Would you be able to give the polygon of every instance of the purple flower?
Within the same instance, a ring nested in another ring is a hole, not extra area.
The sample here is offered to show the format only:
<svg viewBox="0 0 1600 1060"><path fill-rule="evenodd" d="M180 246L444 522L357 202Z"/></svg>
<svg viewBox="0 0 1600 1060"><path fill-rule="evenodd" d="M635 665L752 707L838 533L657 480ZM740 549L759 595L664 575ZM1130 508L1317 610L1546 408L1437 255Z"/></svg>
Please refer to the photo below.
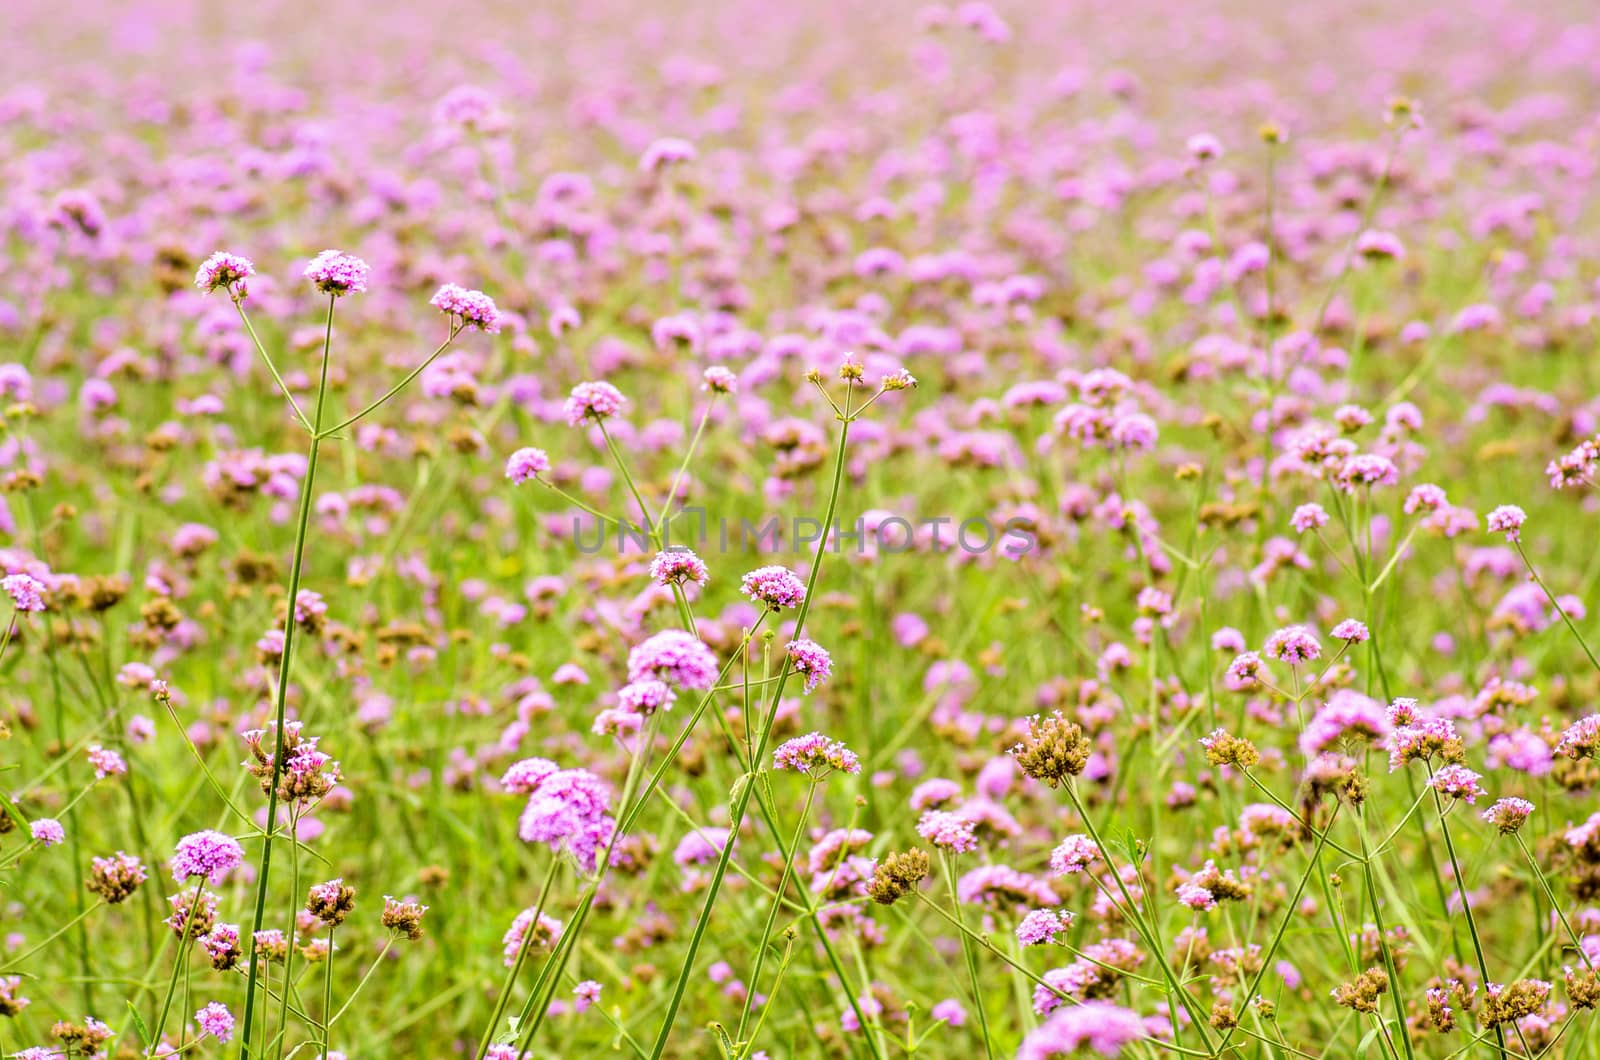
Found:
<svg viewBox="0 0 1600 1060"><path fill-rule="evenodd" d="M1087 835L1072 835L1063 840L1051 853L1049 862L1052 872L1059 876L1083 872L1092 864L1101 859L1101 853L1097 845Z"/></svg>
<svg viewBox="0 0 1600 1060"><path fill-rule="evenodd" d="M240 864L244 853L236 840L220 832L205 830L185 836L178 842L172 864L172 875L177 882L182 883L195 876L204 876L212 886L219 885L229 872Z"/></svg>
<svg viewBox="0 0 1600 1060"><path fill-rule="evenodd" d="M629 653L628 670L630 681L652 678L663 680L683 688L701 691L710 689L718 677L717 659L709 647L692 634L678 630L669 630L655 635L633 648Z"/></svg>
<svg viewBox="0 0 1600 1060"><path fill-rule="evenodd" d="M787 648L787 655L794 670L805 678L804 692L808 694L831 676L832 663L830 654L818 644L808 639L800 639L790 643Z"/></svg>
<svg viewBox="0 0 1600 1060"><path fill-rule="evenodd" d="M860 772L859 758L841 742L827 738L822 733L815 732L783 742L774 752L775 768L792 770L816 777L823 775L830 769L855 775Z"/></svg>
<svg viewBox="0 0 1600 1060"><path fill-rule="evenodd" d="M1016 929L1016 937L1021 945L1030 946L1054 943L1057 936L1066 931L1073 917L1070 912L1051 909L1035 909L1026 914Z"/></svg>
<svg viewBox="0 0 1600 1060"><path fill-rule="evenodd" d="M670 709L675 699L675 695L670 686L663 682L652 678L646 678L630 682L618 691L617 697L620 704L630 713L641 716L648 716L661 709Z"/></svg>
<svg viewBox="0 0 1600 1060"><path fill-rule="evenodd" d="M43 611L45 606L42 594L47 587L37 579L25 573L14 573L0 579L0 589L10 596L16 609L23 612L36 612Z"/></svg>
<svg viewBox="0 0 1600 1060"><path fill-rule="evenodd" d="M1107 1057L1118 1056L1124 1046L1146 1035L1143 1020L1133 1011L1105 1001L1088 1001L1081 1004L1063 1006L1045 1023L1027 1035L1017 1055L1017 1060L1047 1060L1054 1057L1071 1057L1086 1048Z"/></svg>
<svg viewBox="0 0 1600 1060"><path fill-rule="evenodd" d="M448 283L441 286L430 300L430 305L459 320L462 327L474 327L482 331L493 333L499 331L499 312L493 300L481 291L468 289Z"/></svg>
<svg viewBox="0 0 1600 1060"><path fill-rule="evenodd" d="M957 812L938 810L929 810L922 815L916 827L917 834L938 848L957 854L975 851L978 845L975 833L975 821Z"/></svg>
<svg viewBox="0 0 1600 1060"><path fill-rule="evenodd" d="M366 291L369 266L361 258L344 254L334 248L322 252L312 259L304 271L304 276L311 281L320 292L336 297Z"/></svg>
<svg viewBox="0 0 1600 1060"><path fill-rule="evenodd" d="M1513 797L1498 800L1481 814L1481 819L1496 826L1502 835L1516 833L1533 813L1535 808L1534 804L1524 799Z"/></svg>
<svg viewBox="0 0 1600 1060"><path fill-rule="evenodd" d="M530 447L517 449L508 459L505 468L505 477L517 485L521 485L536 478L550 469L551 463L544 450Z"/></svg>
<svg viewBox="0 0 1600 1060"><path fill-rule="evenodd" d="M609 383L589 381L577 384L572 390L563 407L565 417L569 425L575 427L582 426L587 419L601 420L617 415L626 403L626 399L616 387Z"/></svg>
<svg viewBox="0 0 1600 1060"><path fill-rule="evenodd" d="M46 847L54 846L64 841L65 837L65 830L59 821L49 818L40 818L30 822L30 829L33 840Z"/></svg>
<svg viewBox="0 0 1600 1060"><path fill-rule="evenodd" d="M209 293L224 287L235 299L243 299L248 294L246 281L256 273L252 262L244 257L218 250L202 263L196 274L195 284L202 292Z"/></svg>
<svg viewBox="0 0 1600 1060"><path fill-rule="evenodd" d="M202 1037L207 1036L215 1038L219 1043L226 1043L233 1037L234 1025L234 1017L224 1004L217 1002L210 1002L196 1013L195 1020L200 1029Z"/></svg>
<svg viewBox="0 0 1600 1060"><path fill-rule="evenodd" d="M682 546L673 546L658 553L652 560L649 569L651 579L661 586L691 582L701 586L706 584L709 574L706 564L692 550Z"/></svg>
<svg viewBox="0 0 1600 1060"><path fill-rule="evenodd" d="M1283 628L1269 636L1263 649L1267 656L1294 666L1315 661L1321 654L1321 646L1313 635L1305 627L1296 625Z"/></svg>
<svg viewBox="0 0 1600 1060"><path fill-rule="evenodd" d="M1507 542L1517 542L1520 538L1520 530L1527 518L1524 509L1515 505L1501 505L1492 510L1487 517L1486 525L1490 531L1504 533Z"/></svg>
<svg viewBox="0 0 1600 1060"><path fill-rule="evenodd" d="M745 574L741 582L741 593L753 601L764 604L770 611L797 607L805 600L806 590L799 577L787 568L773 565L756 569Z"/></svg>
<svg viewBox="0 0 1600 1060"><path fill-rule="evenodd" d="M1331 638L1353 644L1366 642L1370 637L1370 631L1364 623L1353 619L1346 619L1334 626L1330 633Z"/></svg>

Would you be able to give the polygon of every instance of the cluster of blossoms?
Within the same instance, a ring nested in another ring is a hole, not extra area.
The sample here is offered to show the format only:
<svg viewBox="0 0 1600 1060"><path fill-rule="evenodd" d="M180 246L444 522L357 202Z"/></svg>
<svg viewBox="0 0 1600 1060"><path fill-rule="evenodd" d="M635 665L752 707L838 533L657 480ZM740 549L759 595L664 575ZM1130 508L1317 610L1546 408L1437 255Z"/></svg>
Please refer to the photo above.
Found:
<svg viewBox="0 0 1600 1060"><path fill-rule="evenodd" d="M243 299L248 295L247 280L255 274L255 267L248 258L218 250L203 262L196 273L195 284L201 291L208 293L225 288L234 298Z"/></svg>
<svg viewBox="0 0 1600 1060"><path fill-rule="evenodd" d="M748 572L742 577L740 590L743 595L773 611L799 607L806 597L806 589L800 578L784 566L766 566Z"/></svg>
<svg viewBox="0 0 1600 1060"><path fill-rule="evenodd" d="M547 760L534 758L520 761L509 768L501 781L506 791L529 796L520 820L519 835L524 842L544 844L558 850L566 849L584 871L594 872L601 852L611 843L615 825L609 810L611 791L601 778L584 769L561 769Z"/></svg>
<svg viewBox="0 0 1600 1060"><path fill-rule="evenodd" d="M719 672L715 655L705 643L690 633L679 630L669 630L654 635L634 647L628 656L628 677L633 683L645 679L656 679L687 690L706 691L715 684Z"/></svg>
<svg viewBox="0 0 1600 1060"><path fill-rule="evenodd" d="M295 720L284 724L280 745L275 721L269 723L269 728L248 730L241 735L252 758L245 763L246 769L258 779L262 792L270 792L276 776L279 800L302 807L309 806L325 798L337 785L341 776L339 763L318 748L318 737L304 737L302 722Z"/></svg>
<svg viewBox="0 0 1600 1060"><path fill-rule="evenodd" d="M370 266L361 259L334 249L321 251L310 261L304 271L305 278L310 280L319 292L338 298L347 294L366 292Z"/></svg>
<svg viewBox="0 0 1600 1060"><path fill-rule="evenodd" d="M618 415L626 403L626 399L616 387L604 381L581 382L573 388L563 407L565 418L570 426L579 427L591 420L599 421Z"/></svg>
<svg viewBox="0 0 1600 1060"><path fill-rule="evenodd" d="M818 731L783 742L774 752L774 762L777 768L790 770L816 777L825 775L829 770L858 775L861 767L857 755L840 742L828 738Z"/></svg>
<svg viewBox="0 0 1600 1060"><path fill-rule="evenodd" d="M786 651L790 666L804 678L804 692L809 694L830 677L832 672L832 660L830 654L814 641L807 639L797 639L788 645Z"/></svg>
<svg viewBox="0 0 1600 1060"><path fill-rule="evenodd" d="M649 569L650 578L660 586L680 585L690 582L702 587L708 582L709 572L705 562L691 550L680 545L659 552L652 560Z"/></svg>
<svg viewBox="0 0 1600 1060"><path fill-rule="evenodd" d="M178 842L171 865L171 872L175 881L182 883L196 877L201 877L214 886L220 884L226 876L243 861L243 850L239 843L231 837L215 831L207 830L186 835Z"/></svg>
<svg viewBox="0 0 1600 1060"><path fill-rule="evenodd" d="M500 328L500 314L493 300L482 291L466 289L455 284L443 284L430 300L429 304L456 319L461 327L472 327L488 333L498 332Z"/></svg>

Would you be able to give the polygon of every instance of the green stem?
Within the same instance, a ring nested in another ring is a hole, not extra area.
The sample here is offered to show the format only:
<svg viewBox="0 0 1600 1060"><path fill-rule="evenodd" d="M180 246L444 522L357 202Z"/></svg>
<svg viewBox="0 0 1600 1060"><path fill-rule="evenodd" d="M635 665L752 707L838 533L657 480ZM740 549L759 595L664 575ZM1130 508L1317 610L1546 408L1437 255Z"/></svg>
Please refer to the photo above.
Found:
<svg viewBox="0 0 1600 1060"><path fill-rule="evenodd" d="M659 1060L665 1050L706 929L752 794L759 781L752 776L735 797L729 824L729 837L721 851L696 925L653 1049L651 1060ZM756 769L764 760L782 694L792 669L790 659L785 655L771 703L751 764ZM833 478L823 524L826 529L833 525L843 476L851 419L842 417ZM802 635L826 549L820 547L813 560L804 598L799 607L793 636L797 638Z"/></svg>
<svg viewBox="0 0 1600 1060"><path fill-rule="evenodd" d="M1490 981L1485 955L1463 875L1455 849L1442 801L1434 788L1433 798L1458 894L1460 898L1464 917L1467 923L1481 980L1486 989ZM1498 1024L1494 1028L1497 1044L1501 1055L1505 1055L1506 1045L1503 1030Z"/></svg>
<svg viewBox="0 0 1600 1060"><path fill-rule="evenodd" d="M255 936L262 928L265 917L273 843L278 828L277 815L278 789L282 773L287 696L295 629L295 604L301 579L314 483L321 442L319 434L326 397L330 346L336 296L330 296L313 433L309 447L306 474L301 490L299 517L293 554L284 628L284 639L275 699L276 732L271 785L268 795L267 821L258 873L257 891L252 926L244 1008L240 1038L240 1058L246 1060L250 1054L255 997L260 961Z"/></svg>
<svg viewBox="0 0 1600 1060"><path fill-rule="evenodd" d="M961 936L961 941L972 993L974 1006L978 1016L980 1032L983 1039L986 1057L993 1060L993 1053L988 1022L979 978L976 958L970 938L964 931ZM964 926L959 896L957 891L953 857L946 853L943 858L948 892L954 917L959 925Z"/></svg>

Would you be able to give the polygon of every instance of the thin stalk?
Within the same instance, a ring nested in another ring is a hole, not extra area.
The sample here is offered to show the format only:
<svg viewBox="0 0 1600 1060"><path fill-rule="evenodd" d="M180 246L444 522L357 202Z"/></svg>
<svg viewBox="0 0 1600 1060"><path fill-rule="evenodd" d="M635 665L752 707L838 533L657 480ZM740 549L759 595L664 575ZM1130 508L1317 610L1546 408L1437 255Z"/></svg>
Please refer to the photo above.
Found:
<svg viewBox="0 0 1600 1060"><path fill-rule="evenodd" d="M978 971L976 958L970 938L963 932L961 941L975 1008L978 1016L980 1032L984 1042L985 1056L992 1060L994 1056ZM954 916L959 925L963 920L956 884L953 857L947 854L944 857L946 882Z"/></svg>
<svg viewBox="0 0 1600 1060"><path fill-rule="evenodd" d="M813 779L809 785L804 805L791 842L784 854L784 866L780 876L780 880L757 946L748 988L742 1007L735 1037L736 1041L744 1041L744 1032L760 982L760 977L767 950L793 869L794 857L798 850L820 781Z"/></svg>
<svg viewBox="0 0 1600 1060"><path fill-rule="evenodd" d="M1475 918L1466 889L1465 881L1454 846L1442 801L1435 788L1433 798L1457 890L1468 927L1482 983L1487 987L1490 980L1485 956ZM1503 1030L1497 1024L1494 1028L1497 1045L1501 1054L1505 1055L1506 1045Z"/></svg>
<svg viewBox="0 0 1600 1060"><path fill-rule="evenodd" d="M665 1050L706 929L752 794L759 781L752 776L735 797L729 824L729 839L721 851L694 931L652 1052L651 1060L659 1060ZM833 526L843 475L851 419L847 416L842 417L833 478L823 524L827 528ZM782 694L792 669L789 657L785 655L771 703L752 761L753 768L764 760ZM820 547L812 564L804 598L799 606L793 637L801 637L826 549Z"/></svg>
<svg viewBox="0 0 1600 1060"><path fill-rule="evenodd" d="M240 1038L240 1058L246 1060L250 1055L255 996L260 962L255 937L264 923L273 844L278 827L277 815L278 789L282 774L287 695L296 626L295 605L301 579L315 477L321 443L320 429L326 397L329 359L336 296L330 296L313 432L309 446L306 474L301 490L299 518L293 554L284 628L284 640L275 699L276 732L271 785L268 795L267 821L258 873L257 891L252 926L244 1008Z"/></svg>

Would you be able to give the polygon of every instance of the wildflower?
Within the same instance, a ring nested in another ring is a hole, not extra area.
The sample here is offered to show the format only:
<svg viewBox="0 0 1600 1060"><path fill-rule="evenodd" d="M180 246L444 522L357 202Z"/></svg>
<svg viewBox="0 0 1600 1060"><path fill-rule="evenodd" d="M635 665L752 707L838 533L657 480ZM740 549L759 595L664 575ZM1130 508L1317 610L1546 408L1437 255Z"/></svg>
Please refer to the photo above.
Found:
<svg viewBox="0 0 1600 1060"><path fill-rule="evenodd" d="M174 912L165 922L181 939L186 936L198 938L209 932L214 927L218 896L198 885L168 897L169 904Z"/></svg>
<svg viewBox="0 0 1600 1060"><path fill-rule="evenodd" d="M1304 533L1318 529L1326 525L1329 521L1329 516L1320 504L1309 503L1298 506L1291 515L1290 525L1298 533Z"/></svg>
<svg viewBox="0 0 1600 1060"><path fill-rule="evenodd" d="M978 846L974 830L974 821L957 812L938 810L930 810L923 814L916 827L917 834L927 840L936 848L958 854L974 851Z"/></svg>
<svg viewBox="0 0 1600 1060"><path fill-rule="evenodd" d="M402 900L386 894L381 919L382 926L399 936L403 936L412 942L423 938L422 920L429 907L408 899Z"/></svg>
<svg viewBox="0 0 1600 1060"><path fill-rule="evenodd" d="M710 689L718 678L717 658L706 645L692 634L679 630L668 630L653 636L631 649L628 659L628 674L631 682L646 678L656 678L691 690L702 691Z"/></svg>
<svg viewBox="0 0 1600 1060"><path fill-rule="evenodd" d="M1214 765L1230 765L1242 769L1246 769L1258 763L1261 757L1254 744L1245 739L1233 736L1222 729L1216 729L1205 737L1201 738L1199 742L1206 752L1207 760Z"/></svg>
<svg viewBox="0 0 1600 1060"><path fill-rule="evenodd" d="M268 929L254 933L252 937L254 949L261 954L263 961L283 962L288 953L288 941L283 931L278 929Z"/></svg>
<svg viewBox="0 0 1600 1060"><path fill-rule="evenodd" d="M1315 637L1304 626L1290 626L1275 631L1267 640L1263 650L1270 657L1294 666L1315 661L1321 654L1321 648Z"/></svg>
<svg viewBox="0 0 1600 1060"><path fill-rule="evenodd" d="M304 271L305 278L309 279L320 292L335 297L366 291L369 266L360 258L332 249L322 252L312 259Z"/></svg>
<svg viewBox="0 0 1600 1060"><path fill-rule="evenodd" d="M1535 809L1534 804L1524 799L1513 797L1498 800L1480 815L1485 822L1495 825L1502 836L1516 833L1528 819Z"/></svg>
<svg viewBox="0 0 1600 1060"><path fill-rule="evenodd" d="M1100 848L1086 835L1073 835L1068 837L1055 847L1050 856L1049 861L1051 871L1058 876L1084 872L1093 863L1102 859Z"/></svg>
<svg viewBox="0 0 1600 1060"><path fill-rule="evenodd" d="M934 778L919 784L914 788L909 800L910 808L919 811L932 808L939 808L959 797L961 793L961 786L953 781L942 778Z"/></svg>
<svg viewBox="0 0 1600 1060"><path fill-rule="evenodd" d="M203 1037L207 1036L215 1038L220 1044L232 1040L234 1028L234 1018L226 1006L218 1002L210 1002L196 1013L195 1020Z"/></svg>
<svg viewBox="0 0 1600 1060"><path fill-rule="evenodd" d="M546 452L539 448L525 447L517 450L507 459L504 476L514 484L521 485L537 478L542 474L550 470L551 464Z"/></svg>
<svg viewBox="0 0 1600 1060"><path fill-rule="evenodd" d="M1376 454L1356 454L1344 460L1335 477L1339 485L1349 492L1360 486L1395 485L1399 479L1398 469L1390 459Z"/></svg>
<svg viewBox="0 0 1600 1060"><path fill-rule="evenodd" d="M1593 1009L1600 1005L1600 977L1591 969L1574 970L1569 967L1564 970L1566 993L1573 1006L1579 1009Z"/></svg>
<svg viewBox="0 0 1600 1060"><path fill-rule="evenodd" d="M1225 672L1225 682L1232 691L1243 691L1256 687L1260 682L1263 662L1255 651L1239 653L1230 663Z"/></svg>
<svg viewBox="0 0 1600 1060"><path fill-rule="evenodd" d="M738 390L738 380L736 375L729 369L719 366L713 366L707 368L703 374L703 389L714 394L736 394Z"/></svg>
<svg viewBox="0 0 1600 1060"><path fill-rule="evenodd" d="M790 643L787 648L787 655L793 670L804 677L804 692L808 694L831 676L832 664L830 654L814 641L803 638Z"/></svg>
<svg viewBox="0 0 1600 1060"><path fill-rule="evenodd" d="M493 300L481 291L467 289L448 283L441 286L430 300L430 305L451 316L453 324L458 320L461 327L473 327L485 332L492 333L499 331L499 312Z"/></svg>
<svg viewBox="0 0 1600 1060"><path fill-rule="evenodd" d="M211 293L222 287L237 300L241 300L248 295L247 280L256 273L253 263L246 258L223 251L216 251L202 263L196 274L195 286L203 292Z"/></svg>
<svg viewBox="0 0 1600 1060"><path fill-rule="evenodd" d="M703 587L710 576L707 566L702 559L687 547L673 546L658 553L651 562L649 569L650 576L655 583L662 586L679 585L690 582Z"/></svg>
<svg viewBox="0 0 1600 1060"><path fill-rule="evenodd" d="M1213 160L1222 157L1223 151L1221 143L1215 136L1207 133L1199 133L1189 137L1186 143L1186 148L1189 154L1194 160L1202 162Z"/></svg>
<svg viewBox="0 0 1600 1060"><path fill-rule="evenodd" d="M630 713L642 717L647 717L661 709L670 709L675 699L675 694L670 686L659 680L647 678L631 682L617 692L618 702Z"/></svg>
<svg viewBox="0 0 1600 1060"><path fill-rule="evenodd" d="M38 818L30 823L30 831L33 840L45 847L57 845L65 840L65 830L59 821L49 818Z"/></svg>
<svg viewBox="0 0 1600 1060"><path fill-rule="evenodd" d="M127 763L117 751L94 744L87 749L86 757L94 769L96 779L103 779L109 776L119 776L127 773Z"/></svg>
<svg viewBox="0 0 1600 1060"><path fill-rule="evenodd" d="M580 1013L599 1002L602 990L601 984L593 980L586 980L577 984L573 992L576 999L574 1005L575 1011Z"/></svg>
<svg viewBox="0 0 1600 1060"><path fill-rule="evenodd" d="M1520 538L1520 531L1526 520L1526 514L1523 509L1515 505L1501 505L1490 512L1486 521L1487 528L1494 532L1502 532L1508 542L1517 542Z"/></svg>
<svg viewBox="0 0 1600 1060"><path fill-rule="evenodd" d="M1448 761L1458 761L1465 752L1453 723L1447 718L1418 718L1415 723L1395 729L1389 742L1391 772L1413 761L1428 760L1438 755Z"/></svg>
<svg viewBox="0 0 1600 1060"><path fill-rule="evenodd" d="M1353 619L1346 619L1334 626L1330 633L1331 638L1351 644L1363 643L1370 639L1370 631L1364 623Z"/></svg>
<svg viewBox="0 0 1600 1060"><path fill-rule="evenodd" d="M1587 716L1574 723L1562 732L1556 747L1556 753L1574 760L1593 758L1600 749L1600 714Z"/></svg>
<svg viewBox="0 0 1600 1060"><path fill-rule="evenodd" d="M1081 774L1087 766L1090 746L1079 725L1065 720L1059 711L1045 717L1034 715L1028 722L1028 732L1021 742L1013 746L1009 752L1025 775L1041 781L1055 789L1070 776Z"/></svg>
<svg viewBox="0 0 1600 1060"><path fill-rule="evenodd" d="M1439 988L1429 988L1425 995L1429 1025L1438 1031L1447 1032L1453 1029L1455 1025L1454 1011L1448 1002L1449 996L1445 989Z"/></svg>
<svg viewBox="0 0 1600 1060"><path fill-rule="evenodd" d="M16 610L24 612L36 612L43 611L45 607L43 596L46 586L37 579L25 573L14 573L0 579L0 589L10 596Z"/></svg>
<svg viewBox="0 0 1600 1060"><path fill-rule="evenodd" d="M84 1023L80 1025L65 1021L58 1022L51 1027L51 1035L66 1046L68 1056L79 1054L88 1057L99 1056L103 1044L115 1037L115 1032L104 1023L92 1017L86 1017Z"/></svg>
<svg viewBox="0 0 1600 1060"><path fill-rule="evenodd" d="M804 601L806 594L805 586L793 572L783 566L768 566L755 569L745 574L741 581L741 593L755 602L763 604L771 611L798 607Z"/></svg>
<svg viewBox="0 0 1600 1060"><path fill-rule="evenodd" d="M1547 981L1531 979L1522 979L1506 985L1489 982L1485 985L1481 1013L1482 1022L1487 1026L1494 1027L1520 1020L1541 1010L1549 999L1553 986Z"/></svg>
<svg viewBox="0 0 1600 1060"><path fill-rule="evenodd" d="M1415 514L1419 512L1434 513L1445 509L1448 504L1447 495L1441 487L1433 484L1419 484L1409 492L1403 504L1403 511L1407 514Z"/></svg>
<svg viewBox="0 0 1600 1060"><path fill-rule="evenodd" d="M1463 800L1469 804L1475 802L1478 797L1484 793L1479 783L1481 779L1480 775L1458 764L1445 765L1434 774L1429 783L1436 791L1453 799Z"/></svg>
<svg viewBox="0 0 1600 1060"><path fill-rule="evenodd" d="M1045 1023L1025 1036L1016 1060L1048 1060L1055 1057L1073 1057L1086 1048L1104 1057L1113 1057L1120 1054L1124 1046L1146 1036L1144 1021L1135 1012L1106 1001L1095 1000L1059 1008Z"/></svg>
<svg viewBox="0 0 1600 1060"><path fill-rule="evenodd" d="M90 877L86 884L87 889L100 897L109 904L118 904L126 900L147 878L147 873L143 865L137 857L118 850L114 856L92 858Z"/></svg>
<svg viewBox="0 0 1600 1060"><path fill-rule="evenodd" d="M1364 231L1357 237L1356 252L1364 258L1378 260L1401 260L1404 256L1404 246L1398 237L1389 232L1369 229Z"/></svg>
<svg viewBox="0 0 1600 1060"><path fill-rule="evenodd" d="M877 904L890 905L914 891L930 870L930 862L926 853L915 847L907 851L890 853L875 866L868 888L868 896Z"/></svg>
<svg viewBox="0 0 1600 1060"><path fill-rule="evenodd" d="M1390 989L1389 977L1383 968L1373 967L1360 974L1354 981L1337 986L1331 994L1339 1005L1361 1013L1371 1014L1378 1012L1378 999Z"/></svg>
<svg viewBox="0 0 1600 1060"><path fill-rule="evenodd" d="M13 1018L30 1005L32 1001L18 993L22 983L21 976L5 976L0 978L0 1016Z"/></svg>
<svg viewBox="0 0 1600 1060"><path fill-rule="evenodd" d="M536 907L528 907L518 914L502 939L504 964L512 968L525 945L531 948L545 948L553 946L564 928L561 922L546 914L539 913Z"/></svg>
<svg viewBox="0 0 1600 1060"><path fill-rule="evenodd" d="M342 879L335 879L310 886L305 909L331 928L341 924L353 908L354 889L343 883Z"/></svg>
<svg viewBox="0 0 1600 1060"><path fill-rule="evenodd" d="M1047 909L1035 909L1026 914L1016 929L1016 937L1021 945L1030 946L1054 943L1058 935L1066 931L1070 924L1073 916L1070 912Z"/></svg>
<svg viewBox="0 0 1600 1060"><path fill-rule="evenodd" d="M239 926L232 924L215 924L200 941L215 970L226 971L236 966L242 954L239 944Z"/></svg>
<svg viewBox="0 0 1600 1060"><path fill-rule="evenodd" d="M858 757L839 741L832 740L817 732L785 741L774 752L775 768L792 770L816 777L824 776L829 769L851 774L857 774L861 771Z"/></svg>
<svg viewBox="0 0 1600 1060"><path fill-rule="evenodd" d="M572 390L563 407L565 417L569 425L575 427L582 426L589 418L598 421L617 415L626 403L626 399L616 387L609 383L589 381L577 384Z"/></svg>
<svg viewBox="0 0 1600 1060"><path fill-rule="evenodd" d="M180 884L194 877L203 877L215 887L243 860L243 852L238 842L231 837L216 831L206 830L186 835L178 842L172 864L172 877Z"/></svg>

